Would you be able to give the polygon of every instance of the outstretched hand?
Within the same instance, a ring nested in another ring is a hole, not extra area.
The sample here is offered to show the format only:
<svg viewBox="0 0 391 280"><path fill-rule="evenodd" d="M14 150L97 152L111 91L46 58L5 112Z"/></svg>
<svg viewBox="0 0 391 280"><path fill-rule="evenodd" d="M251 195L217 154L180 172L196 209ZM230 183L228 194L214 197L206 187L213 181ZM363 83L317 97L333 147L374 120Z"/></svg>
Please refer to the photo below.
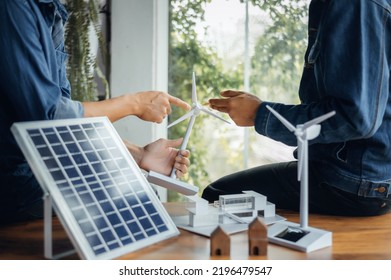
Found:
<svg viewBox="0 0 391 280"><path fill-rule="evenodd" d="M161 123L165 117L171 113L171 104L177 106L186 110L188 110L192 107L187 103L178 98L171 95L167 93L158 91L144 91L136 94L139 111L136 115L142 120L154 122Z"/></svg>
<svg viewBox="0 0 391 280"><path fill-rule="evenodd" d="M228 90L220 93L221 96L226 98L220 99L210 99L209 104L211 108L219 111L224 113L228 113L231 119L239 126L253 126L255 122L255 118L257 110L259 106L262 102L259 98L249 93L244 92L240 91Z"/></svg>
<svg viewBox="0 0 391 280"><path fill-rule="evenodd" d="M182 144L183 139L170 140L164 139L160 139L147 145L143 149L143 153L141 157L139 165L143 169L149 171L153 171L169 176L174 166L176 169L176 174L179 179L181 177L188 172L188 168L190 164L190 160L189 159L190 153L187 149L180 152L180 156L178 153L179 150L175 148Z"/></svg>

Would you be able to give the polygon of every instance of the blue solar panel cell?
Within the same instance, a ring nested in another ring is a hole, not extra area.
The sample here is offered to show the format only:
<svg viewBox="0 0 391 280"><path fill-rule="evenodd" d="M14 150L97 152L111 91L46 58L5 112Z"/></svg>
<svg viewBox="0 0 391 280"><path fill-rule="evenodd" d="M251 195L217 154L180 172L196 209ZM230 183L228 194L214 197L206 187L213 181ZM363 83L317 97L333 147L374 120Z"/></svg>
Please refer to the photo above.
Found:
<svg viewBox="0 0 391 280"><path fill-rule="evenodd" d="M103 237L106 242L114 241L115 240L115 236L114 235L110 229L105 230L104 228L101 232Z"/></svg>
<svg viewBox="0 0 391 280"><path fill-rule="evenodd" d="M116 242L112 244L108 244L109 249L112 250L113 250L120 247L120 244Z"/></svg>
<svg viewBox="0 0 391 280"><path fill-rule="evenodd" d="M109 226L105 219L102 216L94 218L94 222L97 228L102 229L109 228Z"/></svg>
<svg viewBox="0 0 391 280"><path fill-rule="evenodd" d="M95 138L96 139L92 139L91 141L92 145L94 148L94 149L98 151L102 149L105 149L104 143L100 140Z"/></svg>
<svg viewBox="0 0 391 280"><path fill-rule="evenodd" d="M153 220L155 225L158 227L164 226L164 222L161 218L160 215L151 215L152 220Z"/></svg>
<svg viewBox="0 0 391 280"><path fill-rule="evenodd" d="M164 224L163 225L159 225L158 229L160 233L161 233L165 232L169 230L167 226Z"/></svg>
<svg viewBox="0 0 391 280"><path fill-rule="evenodd" d="M76 168L72 167L64 169L66 173L69 178L75 178L80 176Z"/></svg>
<svg viewBox="0 0 391 280"><path fill-rule="evenodd" d="M64 197L66 201L69 206L70 210L71 209L75 208L80 207L80 203L79 200L76 195L72 194L73 195L65 196Z"/></svg>
<svg viewBox="0 0 391 280"><path fill-rule="evenodd" d="M83 220L79 222L79 224L83 232L86 234L90 233L95 231L94 227L90 221L88 220Z"/></svg>
<svg viewBox="0 0 391 280"><path fill-rule="evenodd" d="M73 214L77 221L84 220L88 218L87 215L87 214L84 209L85 208L74 208L72 211Z"/></svg>
<svg viewBox="0 0 391 280"><path fill-rule="evenodd" d="M133 194L129 194L131 195L126 195L125 197L128 202L129 205L132 206L138 204L138 202L135 195Z"/></svg>
<svg viewBox="0 0 391 280"><path fill-rule="evenodd" d="M80 131L74 131L73 136L74 134L75 139L80 143L82 140L86 140L87 139L86 136L83 131L79 130Z"/></svg>
<svg viewBox="0 0 391 280"><path fill-rule="evenodd" d="M56 160L54 158L50 158L45 160L44 159L45 164L49 170L56 169L60 168L59 167Z"/></svg>
<svg viewBox="0 0 391 280"><path fill-rule="evenodd" d="M152 203L147 203L149 204L145 204L144 207L148 213L149 214L151 215L157 213L156 209L153 205Z"/></svg>
<svg viewBox="0 0 391 280"><path fill-rule="evenodd" d="M154 229L149 229L151 230L147 230L146 232L149 237L150 237L157 234L158 232Z"/></svg>
<svg viewBox="0 0 391 280"><path fill-rule="evenodd" d="M132 232L134 234L139 233L137 232L141 232L141 228L140 227L137 223L136 221L131 221L127 223L128 227L131 233Z"/></svg>
<svg viewBox="0 0 391 280"><path fill-rule="evenodd" d="M63 188L62 187L61 192L63 195L64 196L68 196L74 193L74 190L70 188Z"/></svg>
<svg viewBox="0 0 391 280"><path fill-rule="evenodd" d="M120 210L125 209L127 206L126 202L120 197L118 198L114 198L113 201L117 209Z"/></svg>
<svg viewBox="0 0 391 280"><path fill-rule="evenodd" d="M145 237L144 233L140 232L142 233L138 233L134 235L134 238L138 241L145 239Z"/></svg>
<svg viewBox="0 0 391 280"><path fill-rule="evenodd" d="M134 220L134 217L131 212L127 209L120 211L120 214L125 222L132 221L130 220Z"/></svg>
<svg viewBox="0 0 391 280"><path fill-rule="evenodd" d="M79 195L83 203L86 204L94 203L94 199L93 198L89 193L90 192L83 192L85 193L80 193Z"/></svg>
<svg viewBox="0 0 391 280"><path fill-rule="evenodd" d="M132 206L132 209L135 215L135 216L140 217L144 217L146 214L142 208L143 207L137 206Z"/></svg>
<svg viewBox="0 0 391 280"><path fill-rule="evenodd" d="M45 145L46 145L46 143L43 136L39 135L35 135L37 136L31 136L31 138L33 142L36 146Z"/></svg>
<svg viewBox="0 0 391 280"><path fill-rule="evenodd" d="M99 200L99 202L104 200L107 199L107 196L105 192L101 189L95 189L94 191L93 189L93 194L95 197L98 202Z"/></svg>
<svg viewBox="0 0 391 280"><path fill-rule="evenodd" d="M66 151L63 145L53 145L52 148L54 152L55 155L58 156L62 155L66 155Z"/></svg>
<svg viewBox="0 0 391 280"><path fill-rule="evenodd" d="M97 234L92 234L94 235L89 235L87 238L88 241L91 246L91 247L95 248L93 247L97 247L101 245L102 245L102 243Z"/></svg>
<svg viewBox="0 0 391 280"><path fill-rule="evenodd" d="M48 128L42 128L42 132L43 131L45 135L49 135L54 133L54 128L50 127Z"/></svg>
<svg viewBox="0 0 391 280"><path fill-rule="evenodd" d="M39 147L41 148L37 148L39 153L43 159L44 158L51 157L52 155L52 154L49 148L47 147Z"/></svg>
<svg viewBox="0 0 391 280"><path fill-rule="evenodd" d="M65 180L65 176L61 170L54 170L50 172L55 182L56 181L61 181Z"/></svg>
<svg viewBox="0 0 391 280"><path fill-rule="evenodd" d="M49 134L47 135L47 139L50 144L56 144L60 143L60 139L58 138L57 134L52 133L54 134Z"/></svg>
<svg viewBox="0 0 391 280"><path fill-rule="evenodd" d="M80 164L79 169L81 173L85 177L93 175L93 171L91 169L88 165L81 165Z"/></svg>
<svg viewBox="0 0 391 280"><path fill-rule="evenodd" d="M91 217L95 217L103 213L95 204L89 204L91 205L86 205L87 211Z"/></svg>
<svg viewBox="0 0 391 280"><path fill-rule="evenodd" d="M110 213L114 211L114 209L111 203L107 201L101 201L100 204L104 213Z"/></svg>
<svg viewBox="0 0 391 280"><path fill-rule="evenodd" d="M69 167L73 167L73 164L70 157L66 155L61 155L63 156L58 157L58 159L60 163L64 168Z"/></svg>
<svg viewBox="0 0 391 280"><path fill-rule="evenodd" d="M141 225L145 231L146 231L152 228L152 224L151 223L147 217L143 218L140 218L139 220Z"/></svg>
<svg viewBox="0 0 391 280"><path fill-rule="evenodd" d="M68 143L74 141L74 140L71 134L67 131L63 131L59 133L60 137L64 143Z"/></svg>

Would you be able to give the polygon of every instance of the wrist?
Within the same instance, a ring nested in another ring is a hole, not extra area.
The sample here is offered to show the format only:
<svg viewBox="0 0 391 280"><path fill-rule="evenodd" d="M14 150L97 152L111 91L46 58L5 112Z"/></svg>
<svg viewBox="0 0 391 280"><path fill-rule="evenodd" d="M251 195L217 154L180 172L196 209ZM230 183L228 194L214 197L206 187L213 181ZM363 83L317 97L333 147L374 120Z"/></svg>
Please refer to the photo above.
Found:
<svg viewBox="0 0 391 280"><path fill-rule="evenodd" d="M120 108L121 111L126 112L126 114L127 116L132 115L138 116L140 111L140 99L137 93L136 94L128 93L130 94L125 94L120 96L118 101Z"/></svg>
<svg viewBox="0 0 391 280"><path fill-rule="evenodd" d="M135 161L140 168L142 168L141 163L142 165L142 160L144 152L144 148L142 147L137 146L131 143L126 140L124 140L125 145Z"/></svg>
<svg viewBox="0 0 391 280"><path fill-rule="evenodd" d="M131 115L139 116L141 113L141 102L140 95L139 93L136 93L132 94L128 94L127 97L127 103L126 103L128 107L132 107L134 110Z"/></svg>

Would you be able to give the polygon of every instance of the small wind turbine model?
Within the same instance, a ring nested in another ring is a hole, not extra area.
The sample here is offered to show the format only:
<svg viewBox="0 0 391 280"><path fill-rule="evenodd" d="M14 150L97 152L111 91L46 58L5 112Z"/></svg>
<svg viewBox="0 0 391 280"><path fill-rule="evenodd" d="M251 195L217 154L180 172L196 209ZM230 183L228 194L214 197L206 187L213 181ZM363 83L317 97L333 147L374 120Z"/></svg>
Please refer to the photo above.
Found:
<svg viewBox="0 0 391 280"><path fill-rule="evenodd" d="M201 112L201 111L213 116L229 124L231 122L229 122L211 111L200 104L197 99L195 75L195 74L193 71L192 80L192 109L187 113L169 125L168 125L167 129L181 122L190 117L190 120L186 131L184 137L183 141L181 145L180 150L185 150L187 146L193 126L196 118ZM176 169L174 167L171 173L171 178L175 178Z"/></svg>
<svg viewBox="0 0 391 280"><path fill-rule="evenodd" d="M300 225L286 221L278 222L269 227L268 234L269 240L272 242L295 249L308 252L327 247L332 245L332 233L324 230L308 227L308 140L314 139L319 135L321 128L320 123L336 114L335 110L302 124L298 125L295 127L267 104L266 108L292 132L296 135L298 144L298 171L297 175L300 182Z"/></svg>
<svg viewBox="0 0 391 280"><path fill-rule="evenodd" d="M196 90L195 73L193 71L192 80L192 109L187 113L169 125L167 128L171 127L181 122L190 117L190 120L181 145L180 151L186 149L191 132L193 126L196 118L200 113L201 111L213 116L225 122L229 123L229 122L204 107L199 103L197 99ZM185 195L194 195L198 193L198 188L194 186L181 181L176 178L176 170L174 167L169 177L152 171L150 171L147 178L150 183L153 183L172 190L176 191Z"/></svg>

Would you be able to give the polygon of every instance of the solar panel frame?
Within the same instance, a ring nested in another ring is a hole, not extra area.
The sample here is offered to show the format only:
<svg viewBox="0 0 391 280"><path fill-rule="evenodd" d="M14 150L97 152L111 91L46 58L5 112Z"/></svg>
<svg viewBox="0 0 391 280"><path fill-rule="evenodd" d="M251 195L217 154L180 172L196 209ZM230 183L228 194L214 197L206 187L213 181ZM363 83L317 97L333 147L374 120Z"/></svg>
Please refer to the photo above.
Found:
<svg viewBox="0 0 391 280"><path fill-rule="evenodd" d="M53 207L80 257L84 259L112 259L180 234L177 228L110 122L106 117L90 118L24 122L14 123L11 128L15 138L27 160L42 189L52 197ZM99 129L87 129L91 125L99 126ZM100 245L104 247L104 252L99 252ZM133 214L133 220L128 220ZM132 173L126 175L124 171Z"/></svg>

